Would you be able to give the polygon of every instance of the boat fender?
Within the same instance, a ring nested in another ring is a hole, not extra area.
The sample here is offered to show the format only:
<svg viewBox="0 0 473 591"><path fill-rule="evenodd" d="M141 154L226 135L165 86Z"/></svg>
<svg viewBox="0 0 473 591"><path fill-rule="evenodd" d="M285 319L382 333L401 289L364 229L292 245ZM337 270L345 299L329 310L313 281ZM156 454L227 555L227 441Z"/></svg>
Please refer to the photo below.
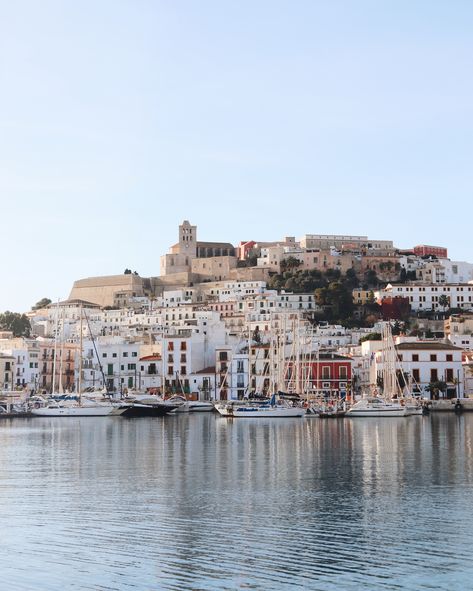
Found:
<svg viewBox="0 0 473 591"><path fill-rule="evenodd" d="M454 406L454 410L459 412L463 410L463 407L461 403L457 399L457 401Z"/></svg>

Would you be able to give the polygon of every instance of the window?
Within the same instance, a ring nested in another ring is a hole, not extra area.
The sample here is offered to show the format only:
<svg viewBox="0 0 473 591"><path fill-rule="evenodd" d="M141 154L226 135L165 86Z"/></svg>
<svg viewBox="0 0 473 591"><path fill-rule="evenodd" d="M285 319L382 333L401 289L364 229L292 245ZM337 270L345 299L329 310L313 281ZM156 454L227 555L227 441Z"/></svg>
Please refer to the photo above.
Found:
<svg viewBox="0 0 473 591"><path fill-rule="evenodd" d="M447 354L446 357L446 361L448 362L452 362L453 360L453 355L451 354Z"/></svg>
<svg viewBox="0 0 473 591"><path fill-rule="evenodd" d="M420 381L420 370L418 369L413 369L412 372L413 381L418 384Z"/></svg>
<svg viewBox="0 0 473 591"><path fill-rule="evenodd" d="M114 358L118 357L117 356L117 353L113 353L112 356Z"/></svg>
<svg viewBox="0 0 473 591"><path fill-rule="evenodd" d="M322 379L330 379L330 366L323 366L322 369Z"/></svg>
<svg viewBox="0 0 473 591"><path fill-rule="evenodd" d="M132 357L137 357L137 352L135 351L133 352L132 353Z"/></svg>
<svg viewBox="0 0 473 591"><path fill-rule="evenodd" d="M454 378L453 373L453 369L451 368L447 368L445 372L445 381L450 383L453 382Z"/></svg>
<svg viewBox="0 0 473 591"><path fill-rule="evenodd" d="M437 369L431 369L430 372L430 382L437 382L438 380L438 373Z"/></svg>
<svg viewBox="0 0 473 591"><path fill-rule="evenodd" d="M181 373L182 375L186 375L186 366L181 366Z"/></svg>
<svg viewBox="0 0 473 591"><path fill-rule="evenodd" d="M128 352L123 352L123 357L128 357Z"/></svg>
<svg viewBox="0 0 473 591"><path fill-rule="evenodd" d="M180 344L180 350L182 351L186 351L187 347L187 343L184 341L183 340Z"/></svg>
<svg viewBox="0 0 473 591"><path fill-rule="evenodd" d="M128 370L136 370L136 364L132 363L130 364L128 364Z"/></svg>
<svg viewBox="0 0 473 591"><path fill-rule="evenodd" d="M412 357L412 361L414 362L418 362L419 360L419 355L417 354L413 354Z"/></svg>
<svg viewBox="0 0 473 591"><path fill-rule="evenodd" d="M104 358L108 357L107 356L107 353L103 353L102 356Z"/></svg>
<svg viewBox="0 0 473 591"><path fill-rule="evenodd" d="M435 354L430 354L430 361L437 361L437 355Z"/></svg>
<svg viewBox="0 0 473 591"><path fill-rule="evenodd" d="M173 363L173 356L172 354L168 354L168 363Z"/></svg>
<svg viewBox="0 0 473 591"><path fill-rule="evenodd" d="M347 378L347 367L343 366L342 365L339 369L339 379L344 380L348 379Z"/></svg>
<svg viewBox="0 0 473 591"><path fill-rule="evenodd" d="M168 351L173 351L174 349L174 344L171 340L169 343L168 341L168 348L167 346Z"/></svg>

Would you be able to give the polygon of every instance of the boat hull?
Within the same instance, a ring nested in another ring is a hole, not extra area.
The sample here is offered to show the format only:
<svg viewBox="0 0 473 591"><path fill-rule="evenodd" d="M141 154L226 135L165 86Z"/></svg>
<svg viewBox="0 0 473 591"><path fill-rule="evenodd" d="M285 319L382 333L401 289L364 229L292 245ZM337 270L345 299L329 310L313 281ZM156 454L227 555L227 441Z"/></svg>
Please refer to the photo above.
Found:
<svg viewBox="0 0 473 591"><path fill-rule="evenodd" d="M352 417L404 417L408 415L405 408L401 409L377 409L349 410L345 416Z"/></svg>
<svg viewBox="0 0 473 591"><path fill-rule="evenodd" d="M326 419L342 418L346 416L346 412L344 411L324 412L322 411L318 413L319 418Z"/></svg>
<svg viewBox="0 0 473 591"><path fill-rule="evenodd" d="M303 408L293 407L295 408L275 407L250 407L252 406L245 407L241 406L233 407L230 406L226 409L217 409L224 416L232 418L299 418L305 416L306 410Z"/></svg>
<svg viewBox="0 0 473 591"><path fill-rule="evenodd" d="M35 416L50 417L88 417L109 416L113 414L117 414L117 409L114 407L99 406L95 407L86 407L76 406L78 407L70 406L72 407L44 408L31 409L31 415Z"/></svg>
<svg viewBox="0 0 473 591"><path fill-rule="evenodd" d="M204 402L197 402L189 401L189 412L213 412L214 410L214 406L212 403Z"/></svg>
<svg viewBox="0 0 473 591"><path fill-rule="evenodd" d="M167 404L134 404L125 408L120 416L133 418L144 417L152 417L163 416L172 412L178 407L173 405Z"/></svg>

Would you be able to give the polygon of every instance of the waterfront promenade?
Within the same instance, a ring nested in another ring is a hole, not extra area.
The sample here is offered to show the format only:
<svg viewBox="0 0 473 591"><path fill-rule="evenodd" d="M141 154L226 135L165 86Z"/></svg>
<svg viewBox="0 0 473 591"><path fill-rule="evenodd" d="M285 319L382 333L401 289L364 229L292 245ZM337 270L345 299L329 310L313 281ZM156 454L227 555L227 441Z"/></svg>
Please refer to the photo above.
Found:
<svg viewBox="0 0 473 591"><path fill-rule="evenodd" d="M473 521L473 415L438 414L406 420L370 419L323 421L316 419L230 421L210 415L186 415L156 419L7 419L0 424L0 517L2 525L0 560L3 588L13 590L176 590L294 589L327 590L356 589L463 590L469 588L473 575L469 551Z"/></svg>

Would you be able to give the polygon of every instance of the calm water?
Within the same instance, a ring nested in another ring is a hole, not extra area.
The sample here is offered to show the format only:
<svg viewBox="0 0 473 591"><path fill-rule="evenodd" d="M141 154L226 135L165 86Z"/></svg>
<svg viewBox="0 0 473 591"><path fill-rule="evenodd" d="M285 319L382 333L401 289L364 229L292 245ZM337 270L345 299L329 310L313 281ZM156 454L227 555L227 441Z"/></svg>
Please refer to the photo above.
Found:
<svg viewBox="0 0 473 591"><path fill-rule="evenodd" d="M373 589L473 590L473 561L470 557L473 527L473 415L420 417L404 419L351 419L328 421L310 419L229 421L211 414L134 420L118 418L3 420L0 424L0 588L12 590L159 590L307 589L316 590Z"/></svg>

